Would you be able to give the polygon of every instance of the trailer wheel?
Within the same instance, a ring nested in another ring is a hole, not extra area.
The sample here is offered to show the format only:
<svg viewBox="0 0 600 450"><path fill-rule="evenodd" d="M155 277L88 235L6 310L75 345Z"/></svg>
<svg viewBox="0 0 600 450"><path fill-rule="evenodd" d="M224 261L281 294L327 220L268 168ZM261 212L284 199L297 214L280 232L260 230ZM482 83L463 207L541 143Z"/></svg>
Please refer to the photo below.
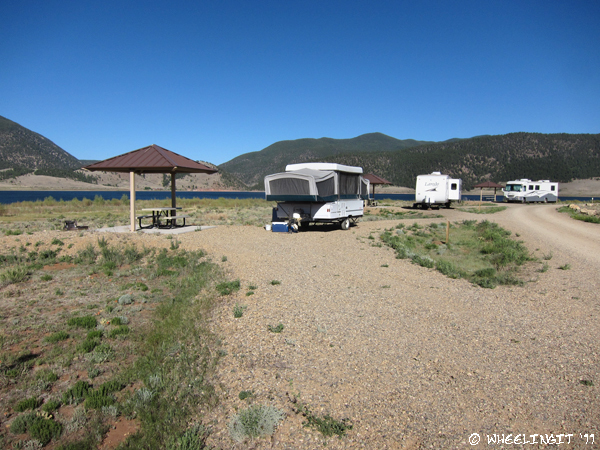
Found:
<svg viewBox="0 0 600 450"><path fill-rule="evenodd" d="M341 222L341 229L344 230L348 230L350 227L350 221L348 217Z"/></svg>

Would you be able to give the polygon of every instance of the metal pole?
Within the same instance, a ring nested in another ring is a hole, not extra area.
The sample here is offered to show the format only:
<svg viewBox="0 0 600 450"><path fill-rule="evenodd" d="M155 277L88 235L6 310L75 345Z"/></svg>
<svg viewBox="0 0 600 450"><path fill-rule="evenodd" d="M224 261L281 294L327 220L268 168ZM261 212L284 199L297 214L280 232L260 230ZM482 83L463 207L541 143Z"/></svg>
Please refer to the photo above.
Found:
<svg viewBox="0 0 600 450"><path fill-rule="evenodd" d="M130 174L130 232L136 232L135 215L135 172L131 171Z"/></svg>
<svg viewBox="0 0 600 450"><path fill-rule="evenodd" d="M176 175L173 171L171 174L171 206L172 208L176 208L176 180L175 175ZM174 211L173 211L171 215L176 215Z"/></svg>

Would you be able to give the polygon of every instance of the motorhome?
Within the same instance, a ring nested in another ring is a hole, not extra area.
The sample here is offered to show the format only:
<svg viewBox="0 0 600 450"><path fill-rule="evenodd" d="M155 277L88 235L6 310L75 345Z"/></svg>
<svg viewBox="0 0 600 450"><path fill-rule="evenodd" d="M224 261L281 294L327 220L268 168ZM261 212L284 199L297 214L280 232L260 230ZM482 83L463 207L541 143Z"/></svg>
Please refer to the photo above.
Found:
<svg viewBox="0 0 600 450"><path fill-rule="evenodd" d="M534 181L527 179L522 179L507 182L506 187L502 189L505 202L519 202L523 203L544 202L556 202L558 198L559 183L548 180L542 180Z"/></svg>
<svg viewBox="0 0 600 450"><path fill-rule="evenodd" d="M348 166L334 163L303 163L287 165L284 172L268 175L264 178L266 200L279 202L273 212L273 231L277 223L282 224L291 231L296 231L307 226L311 223L323 222L328 223L339 223L343 230L349 229L351 222L355 222L364 214L364 201L368 200L369 190L369 181L362 176L363 171L361 167Z"/></svg>
<svg viewBox="0 0 600 450"><path fill-rule="evenodd" d="M415 195L415 202L413 207L420 207L424 209L435 206L439 207L442 205L449 209L452 202L460 202L462 193L462 179L452 179L449 175L444 175L439 172L433 172L430 174L417 176Z"/></svg>

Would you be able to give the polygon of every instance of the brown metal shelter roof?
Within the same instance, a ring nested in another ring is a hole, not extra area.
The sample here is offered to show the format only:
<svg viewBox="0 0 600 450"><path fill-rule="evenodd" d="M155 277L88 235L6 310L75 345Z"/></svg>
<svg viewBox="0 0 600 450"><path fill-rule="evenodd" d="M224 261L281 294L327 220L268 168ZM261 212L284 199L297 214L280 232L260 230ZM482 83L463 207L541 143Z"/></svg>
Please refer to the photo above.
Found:
<svg viewBox="0 0 600 450"><path fill-rule="evenodd" d="M374 185L379 184L392 184L392 183L384 179L373 174L368 173L370 174L366 174L362 177L365 178L369 180L370 184Z"/></svg>
<svg viewBox="0 0 600 450"><path fill-rule="evenodd" d="M218 169L214 169L156 145L151 145L146 147L136 150L86 166L83 168L92 171L122 172L149 173L215 173Z"/></svg>
<svg viewBox="0 0 600 450"><path fill-rule="evenodd" d="M503 188L503 186L499 184L489 181L485 181L487 182L480 183L474 186L476 188L482 188L480 189L487 188L492 188L499 189Z"/></svg>

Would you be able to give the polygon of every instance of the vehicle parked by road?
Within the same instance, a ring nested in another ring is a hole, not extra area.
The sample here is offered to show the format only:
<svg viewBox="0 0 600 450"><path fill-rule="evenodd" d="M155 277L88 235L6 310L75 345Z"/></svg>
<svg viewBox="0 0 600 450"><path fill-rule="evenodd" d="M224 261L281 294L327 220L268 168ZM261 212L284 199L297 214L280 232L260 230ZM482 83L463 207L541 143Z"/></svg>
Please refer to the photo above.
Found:
<svg viewBox="0 0 600 450"><path fill-rule="evenodd" d="M529 179L521 179L507 182L506 187L502 189L504 196L504 202L519 202L524 203L545 202L556 202L559 194L559 183L548 180L543 180L533 181Z"/></svg>
<svg viewBox="0 0 600 450"><path fill-rule="evenodd" d="M307 226L312 223L339 223L342 229L347 230L351 222L355 222L364 214L364 201L369 199L369 181L362 176L363 171L361 167L348 166L334 163L303 163L287 165L285 172L267 175L264 180L266 201L278 201L277 207L274 209L272 231L296 231Z"/></svg>
<svg viewBox="0 0 600 450"><path fill-rule="evenodd" d="M462 179L452 179L449 175L440 174L442 172L433 172L430 174L417 176L415 195L415 202L413 207L419 207L426 209L436 206L439 208L442 205L449 209L452 202L460 202L462 194Z"/></svg>

